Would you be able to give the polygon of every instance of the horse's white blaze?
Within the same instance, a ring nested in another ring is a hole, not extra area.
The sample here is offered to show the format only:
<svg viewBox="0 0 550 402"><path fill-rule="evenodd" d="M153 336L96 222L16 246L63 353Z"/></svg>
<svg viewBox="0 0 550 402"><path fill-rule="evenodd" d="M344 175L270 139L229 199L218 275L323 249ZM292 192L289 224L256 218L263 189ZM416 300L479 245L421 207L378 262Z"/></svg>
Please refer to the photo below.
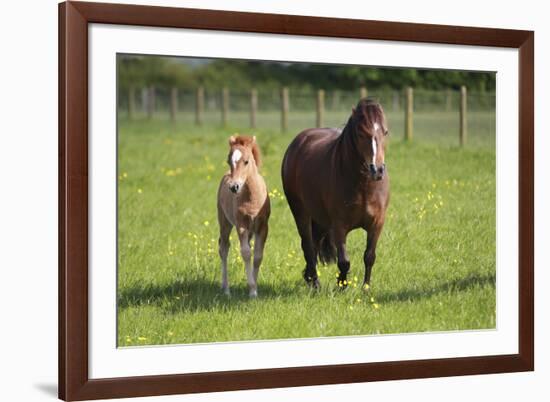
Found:
<svg viewBox="0 0 550 402"><path fill-rule="evenodd" d="M241 159L242 155L241 151L237 149L232 153L232 154L231 158L233 166L235 167L238 161Z"/></svg>
<svg viewBox="0 0 550 402"><path fill-rule="evenodd" d="M374 130L377 131L380 127L378 123L374 123Z"/></svg>
<svg viewBox="0 0 550 402"><path fill-rule="evenodd" d="M372 164L375 165L376 165L377 146L377 142L375 138L373 138L372 141Z"/></svg>

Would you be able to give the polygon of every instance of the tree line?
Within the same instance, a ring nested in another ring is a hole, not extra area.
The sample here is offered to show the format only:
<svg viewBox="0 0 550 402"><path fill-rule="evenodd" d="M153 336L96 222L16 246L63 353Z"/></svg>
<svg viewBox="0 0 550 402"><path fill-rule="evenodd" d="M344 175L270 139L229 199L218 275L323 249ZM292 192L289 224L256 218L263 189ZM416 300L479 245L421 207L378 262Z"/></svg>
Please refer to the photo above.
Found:
<svg viewBox="0 0 550 402"><path fill-rule="evenodd" d="M424 89L458 89L465 84L470 91L483 92L495 91L495 73L405 68L371 67L365 66L304 63L293 63L220 59L206 59L147 56L118 55L118 69L119 89L124 90L133 87L155 86L161 88L177 87L183 89L193 89L200 86L208 90L218 90L228 86L234 91L247 91L253 87L259 90L271 90L283 86L295 89L305 90L324 89L355 90L359 87L366 87L373 90L380 89L401 89L407 86Z"/></svg>

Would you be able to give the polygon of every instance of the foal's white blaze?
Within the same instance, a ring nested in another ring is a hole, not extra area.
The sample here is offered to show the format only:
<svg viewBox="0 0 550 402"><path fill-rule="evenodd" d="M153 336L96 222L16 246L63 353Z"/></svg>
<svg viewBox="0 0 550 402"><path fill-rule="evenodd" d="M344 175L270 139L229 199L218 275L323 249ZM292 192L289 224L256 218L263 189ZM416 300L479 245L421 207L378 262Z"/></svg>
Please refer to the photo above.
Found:
<svg viewBox="0 0 550 402"><path fill-rule="evenodd" d="M377 146L377 142L375 138L373 138L372 141L372 164L375 165L376 165ZM376 123L375 124L376 126Z"/></svg>
<svg viewBox="0 0 550 402"><path fill-rule="evenodd" d="M374 123L374 130L377 131L380 127L378 123Z"/></svg>
<svg viewBox="0 0 550 402"><path fill-rule="evenodd" d="M242 155L241 151L237 149L232 153L231 160L234 168L235 167L236 167L237 162L241 159Z"/></svg>

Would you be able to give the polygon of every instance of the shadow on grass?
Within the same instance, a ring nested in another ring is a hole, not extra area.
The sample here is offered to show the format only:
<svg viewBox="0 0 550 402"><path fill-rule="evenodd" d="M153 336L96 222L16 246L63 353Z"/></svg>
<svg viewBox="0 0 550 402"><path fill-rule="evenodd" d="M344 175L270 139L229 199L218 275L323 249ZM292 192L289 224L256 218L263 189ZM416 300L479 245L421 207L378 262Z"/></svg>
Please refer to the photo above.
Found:
<svg viewBox="0 0 550 402"><path fill-rule="evenodd" d="M206 279L193 279L188 281L178 280L171 284L158 285L154 284L132 285L119 291L117 303L119 309L151 305L162 308L168 313L177 313L183 311L193 311L208 310L214 308L230 309L242 304L251 302L246 284L238 284L231 287L231 297L226 296L221 290L219 283L215 283ZM258 300L285 298L291 296L295 296L300 293L296 286L282 284L275 287L271 284L258 282Z"/></svg>
<svg viewBox="0 0 550 402"><path fill-rule="evenodd" d="M122 289L118 296L118 309L151 305L162 309L169 314L174 314L185 311L189 312L216 309L228 309L236 308L245 303L251 303L246 284L232 285L230 298L223 294L218 283L203 279L194 279L187 281L178 280L170 284L157 285L153 284L135 284ZM474 275L439 284L431 288L403 289L396 291L384 291L376 292L376 297L379 303L406 302L424 299L443 293L455 293L478 287L495 286L495 275L490 273L485 275ZM298 281L295 285L287 283L276 286L272 284L259 282L258 295L258 301L310 295L315 297L315 292L308 292L304 284Z"/></svg>
<svg viewBox="0 0 550 402"><path fill-rule="evenodd" d="M446 293L454 293L464 291L472 288L479 287L496 286L496 279L495 274L487 274L483 275L471 275L465 278L457 279L452 281L439 284L433 288L407 289L400 290L396 292L383 292L377 293L377 299L379 303L394 302L406 302L429 298L436 295Z"/></svg>

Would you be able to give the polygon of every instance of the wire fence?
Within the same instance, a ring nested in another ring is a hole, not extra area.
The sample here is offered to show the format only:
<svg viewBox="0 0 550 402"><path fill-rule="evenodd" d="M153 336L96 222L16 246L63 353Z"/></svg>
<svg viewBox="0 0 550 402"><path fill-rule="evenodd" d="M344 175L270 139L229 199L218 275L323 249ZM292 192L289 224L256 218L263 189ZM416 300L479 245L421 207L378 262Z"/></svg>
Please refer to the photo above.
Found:
<svg viewBox="0 0 550 402"><path fill-rule="evenodd" d="M281 89L240 91L225 90L160 88L149 87L118 91L119 117L123 119L163 119L174 124L179 124L226 127L243 132L249 132L253 129L275 130L298 132L309 127L343 127L360 97L368 96L378 100L384 108L392 137L405 138L416 141L424 141L448 146L459 145L495 147L495 93L454 90L435 90L411 89L411 100L407 95L407 91L390 89L367 91L364 87L354 91L334 90L330 91ZM407 109L411 115L411 119L406 119Z"/></svg>

